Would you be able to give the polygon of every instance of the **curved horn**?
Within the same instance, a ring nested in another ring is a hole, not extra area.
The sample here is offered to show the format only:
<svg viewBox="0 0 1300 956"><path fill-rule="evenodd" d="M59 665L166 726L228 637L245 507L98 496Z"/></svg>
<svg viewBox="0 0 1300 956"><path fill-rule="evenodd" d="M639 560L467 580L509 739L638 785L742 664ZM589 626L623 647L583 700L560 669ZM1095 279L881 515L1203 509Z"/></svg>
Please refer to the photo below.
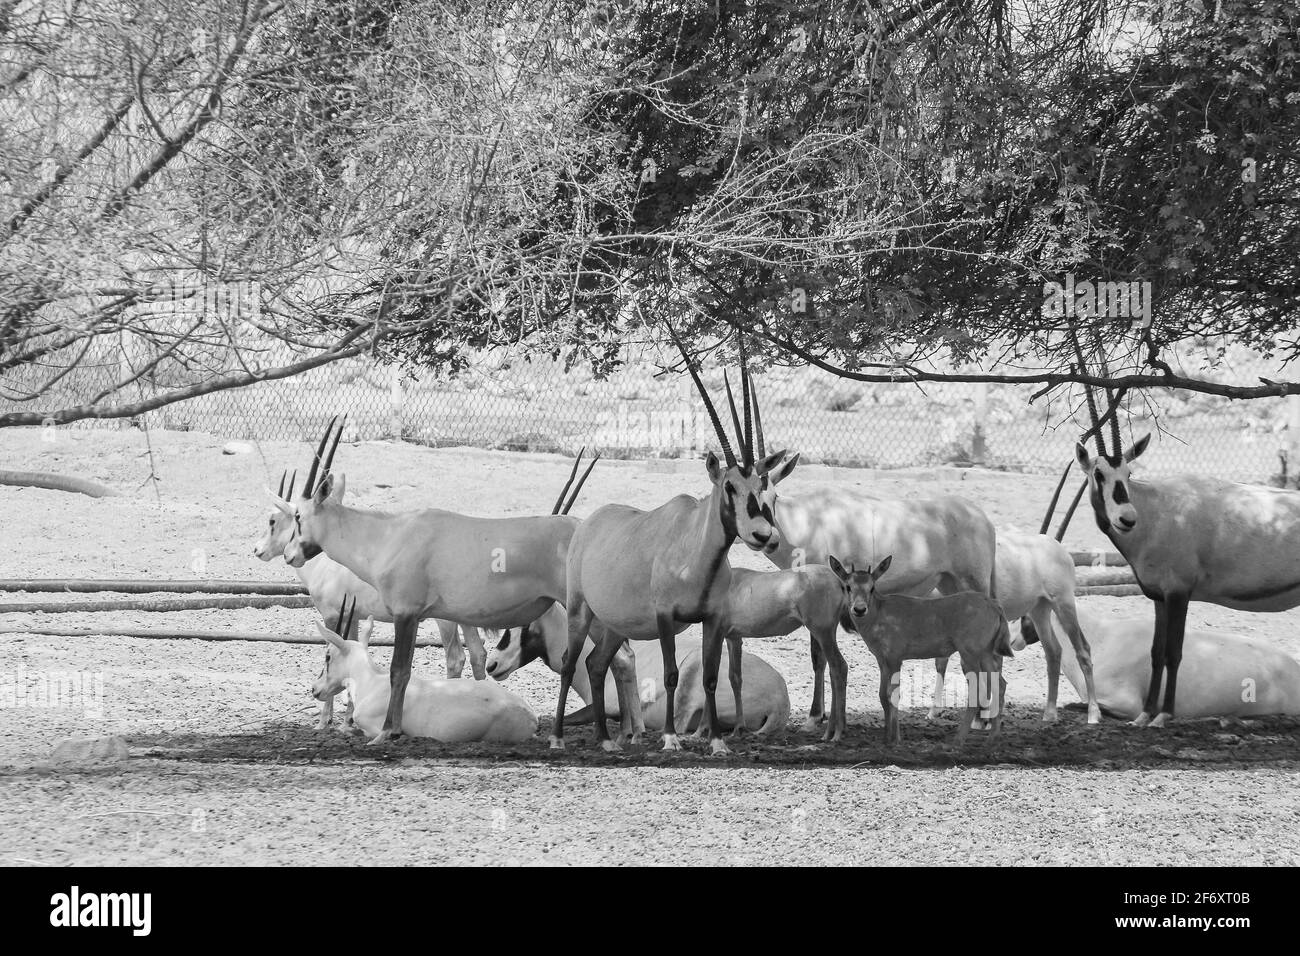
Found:
<svg viewBox="0 0 1300 956"><path fill-rule="evenodd" d="M561 510L562 505L575 476L585 450L585 445L580 451L574 461L569 475L552 509L551 514L555 515L563 513Z"/></svg>
<svg viewBox="0 0 1300 956"><path fill-rule="evenodd" d="M704 403L708 414L721 444L725 459L729 467L735 467L737 463L734 453L723 429L716 410L708 394L690 357L672 325L664 320L672 338L683 358L696 387Z"/></svg>
<svg viewBox="0 0 1300 956"><path fill-rule="evenodd" d="M724 369L724 382L733 425L739 441L742 443L742 463L747 466L752 463L752 457L745 441L738 413L727 373Z"/></svg>
<svg viewBox="0 0 1300 956"><path fill-rule="evenodd" d="M568 514L582 488L600 456L596 454L587 467L578 482L567 502L561 510L560 514Z"/></svg>
<svg viewBox="0 0 1300 956"><path fill-rule="evenodd" d="M319 466L328 440L333 429L338 416L332 417L326 430L319 443L303 489L303 498L309 498L314 490Z"/></svg>

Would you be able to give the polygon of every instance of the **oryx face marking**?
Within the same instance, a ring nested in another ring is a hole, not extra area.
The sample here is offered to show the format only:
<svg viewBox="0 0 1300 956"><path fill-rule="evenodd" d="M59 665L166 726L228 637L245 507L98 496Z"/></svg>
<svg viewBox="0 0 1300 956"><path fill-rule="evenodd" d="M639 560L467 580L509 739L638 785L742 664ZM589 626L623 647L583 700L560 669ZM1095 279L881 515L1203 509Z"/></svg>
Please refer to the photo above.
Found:
<svg viewBox="0 0 1300 956"><path fill-rule="evenodd" d="M1138 525L1139 515L1132 501L1129 484L1132 463L1146 448L1150 438L1147 434L1122 455L1099 455L1093 459L1082 445L1076 445L1076 459L1088 480L1090 500L1099 529L1104 533L1128 534Z"/></svg>
<svg viewBox="0 0 1300 956"><path fill-rule="evenodd" d="M536 629L529 625L503 630L500 639L493 644L487 655L485 669L487 674L498 680L506 678L516 670L539 658L549 665L544 638Z"/></svg>
<svg viewBox="0 0 1300 956"><path fill-rule="evenodd" d="M845 608L854 628L858 629L869 615L876 595L878 579L887 571L892 561L892 555L888 555L875 568L857 569L851 562L844 566L835 556L828 556L828 564L839 579L845 595Z"/></svg>
<svg viewBox="0 0 1300 956"><path fill-rule="evenodd" d="M778 452L752 465L741 463L723 470L721 462L711 452L705 462L710 479L721 491L720 516L723 527L752 550L770 553L779 548L780 538L773 511L774 485L771 476L772 469L785 457L785 452Z"/></svg>

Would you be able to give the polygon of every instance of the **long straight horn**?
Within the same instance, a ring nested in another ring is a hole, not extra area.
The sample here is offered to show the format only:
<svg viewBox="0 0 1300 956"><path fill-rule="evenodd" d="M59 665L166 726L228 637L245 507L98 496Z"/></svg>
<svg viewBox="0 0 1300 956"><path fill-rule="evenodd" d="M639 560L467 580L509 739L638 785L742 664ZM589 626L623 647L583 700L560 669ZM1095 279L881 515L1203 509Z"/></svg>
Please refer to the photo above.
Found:
<svg viewBox="0 0 1300 956"><path fill-rule="evenodd" d="M324 461L322 470L319 477L322 483L331 470L333 459L339 443L343 429L343 424L346 419L346 413L340 420L331 445L327 455Z"/></svg>
<svg viewBox="0 0 1300 956"><path fill-rule="evenodd" d="M288 469L285 469L282 473L277 492L277 496L282 499L285 499L285 486L288 475Z"/></svg>
<svg viewBox="0 0 1300 956"><path fill-rule="evenodd" d="M743 407L744 411L744 428L743 435L739 436L745 447L745 453L750 463L754 463L754 442L751 405L752 391L752 385L748 370L748 364L743 333L738 331L738 355L740 363Z"/></svg>
<svg viewBox="0 0 1300 956"><path fill-rule="evenodd" d="M351 634L355 616L357 599L353 596L347 618L346 628L341 636L347 641Z"/></svg>
<svg viewBox="0 0 1300 956"><path fill-rule="evenodd" d="M303 488L303 498L309 498L314 490L319 467L326 444L337 420L337 415L332 417L326 430L319 443Z"/></svg>
<svg viewBox="0 0 1300 956"><path fill-rule="evenodd" d="M755 390L751 380L751 391L753 398L753 406L755 433L757 445L757 455L759 460L766 459L766 451L759 407Z"/></svg>
<svg viewBox="0 0 1300 956"><path fill-rule="evenodd" d="M346 640L347 630L344 626L347 611L348 595L345 593L342 598L340 608L336 622L336 632Z"/></svg>
<svg viewBox="0 0 1300 956"><path fill-rule="evenodd" d="M742 444L742 463L747 466L752 464L752 455L745 439L737 409L727 373L724 370L724 382L733 425L738 439Z"/></svg>
<svg viewBox="0 0 1300 956"><path fill-rule="evenodd" d="M553 515L564 513L561 509L566 495L570 489L585 450L585 445L580 451L574 461L568 478L554 504L551 513Z"/></svg>
<svg viewBox="0 0 1300 956"><path fill-rule="evenodd" d="M597 453L588 465L568 500L561 511L560 514L568 514L587 479L599 458L601 458Z"/></svg>
<svg viewBox="0 0 1300 956"><path fill-rule="evenodd" d="M708 394L690 357L672 325L665 321L671 336L683 358L687 368L702 399L721 445L725 459L729 467L735 467L737 462L716 410Z"/></svg>
<svg viewBox="0 0 1300 956"><path fill-rule="evenodd" d="M1119 421L1119 404L1123 399L1125 390L1121 389L1116 395L1111 396L1109 388L1107 394L1113 441L1112 454L1118 456L1122 454L1121 431Z"/></svg>
<svg viewBox="0 0 1300 956"><path fill-rule="evenodd" d="M288 486L287 493L281 496L283 498L287 501L291 501L292 499L296 482L296 468L290 477Z"/></svg>
<svg viewBox="0 0 1300 956"><path fill-rule="evenodd" d="M1047 534L1050 528L1051 521L1054 516L1063 489L1075 465L1072 459L1066 466L1052 496L1040 527L1039 534L1043 535Z"/></svg>

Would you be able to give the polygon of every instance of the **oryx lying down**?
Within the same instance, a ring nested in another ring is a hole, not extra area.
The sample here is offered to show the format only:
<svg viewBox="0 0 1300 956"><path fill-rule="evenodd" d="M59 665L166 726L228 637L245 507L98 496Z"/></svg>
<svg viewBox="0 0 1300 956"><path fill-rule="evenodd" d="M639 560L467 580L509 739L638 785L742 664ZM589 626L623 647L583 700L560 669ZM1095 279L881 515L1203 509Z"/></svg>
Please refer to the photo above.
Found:
<svg viewBox="0 0 1300 956"><path fill-rule="evenodd" d="M537 717L525 701L492 680L474 681L413 678L408 682L403 714L404 732L417 737L428 737L447 743L482 741L519 742L533 736L537 729ZM318 622L317 629L327 644L324 669L311 687L315 698L324 702L350 684L354 705L354 721L366 734L377 735L384 727L390 699L390 675L374 664L369 655L368 645L375 621L369 617L357 630L357 639L351 642Z"/></svg>
<svg viewBox="0 0 1300 956"><path fill-rule="evenodd" d="M892 563L888 555L874 568L856 571L851 563L846 567L832 556L828 562L844 586L849 619L877 660L880 671L880 701L885 714L885 743L895 743L901 740L896 692L902 662L909 659L946 658L957 652L967 679L966 707L958 720L957 741L961 745L981 710L987 710L992 722L990 743L1000 734L1005 698L1005 681L1002 677L1002 657L1012 653L1008 625L997 602L983 593L965 592L933 598L918 598L899 594L882 595L875 584Z"/></svg>
<svg viewBox="0 0 1300 956"><path fill-rule="evenodd" d="M1072 646L1072 658L1083 682L1080 695L1088 704L1088 724L1097 723L1100 718L1088 640L1079 624L1075 603L1075 569L1072 557L1060 542L1049 535L999 531L997 537L997 599L1008 621L1024 618L1031 620L1041 638L1047 662L1048 676L1047 702L1042 717L1046 721L1056 720L1061 656L1061 644L1052 625L1053 612L1060 621Z"/></svg>
<svg viewBox="0 0 1300 956"><path fill-rule="evenodd" d="M743 708L735 708L735 697L720 683L717 698L718 717L725 728L735 728L740 710L747 729L763 734L785 729L791 708L785 680L769 663L749 653L743 656ZM556 605L529 626L505 631L489 649L486 664L489 676L502 680L521 667L539 658L558 674L567 644L567 613ZM647 729L663 730L666 712L661 647L656 641L637 644L632 662L635 676L628 699L641 701L637 714ZM702 640L686 637L676 643L679 680L674 702L676 719L683 730L705 732L702 674ZM568 723L585 723L594 719L591 688L584 662L594 646L589 640L579 657L571 688L590 706L565 717ZM613 674L606 683L605 707L610 716L622 712L616 682ZM632 646L625 643L619 653L632 655Z"/></svg>
<svg viewBox="0 0 1300 956"><path fill-rule="evenodd" d="M331 560L326 554L319 554L295 570L328 629L353 640L361 618L370 617L386 622L392 621L376 590L343 565ZM265 531L254 547L254 556L265 562L281 557L295 532L292 508L287 503L292 500L296 476L282 474L278 490L272 497L278 504L269 514ZM445 652L447 678L460 678L463 672L465 655L454 623L436 620ZM485 649L477 627L467 626L463 628L474 678L484 680ZM350 633L343 633L338 611L347 595L351 597L360 616L354 616ZM334 700L331 696L323 702L319 723L320 730L328 727L332 718ZM333 497L341 503L345 494L346 480L344 475L338 474Z"/></svg>
<svg viewBox="0 0 1300 956"><path fill-rule="evenodd" d="M1235 717L1300 714L1300 663L1285 652L1264 641L1211 628L1187 628L1179 674L1178 713L1180 717ZM1089 634L1096 693L1100 708L1110 716L1132 720L1142 713L1151 674L1150 638L1154 614L1115 619L1079 612ZM1071 647L1062 646L1061 667L1081 699L1086 691L1081 670ZM1021 621L1021 638L1012 644L1017 648L1040 637L1032 621Z"/></svg>

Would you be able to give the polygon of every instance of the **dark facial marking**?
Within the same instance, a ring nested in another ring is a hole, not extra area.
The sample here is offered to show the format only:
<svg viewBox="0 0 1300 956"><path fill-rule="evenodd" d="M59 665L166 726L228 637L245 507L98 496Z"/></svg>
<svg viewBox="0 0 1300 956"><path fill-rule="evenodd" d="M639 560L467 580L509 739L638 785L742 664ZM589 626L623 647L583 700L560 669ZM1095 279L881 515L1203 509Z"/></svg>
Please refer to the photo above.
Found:
<svg viewBox="0 0 1300 956"><path fill-rule="evenodd" d="M1114 487L1112 494L1113 500L1118 504L1124 504L1129 503L1130 499L1124 482L1116 481Z"/></svg>
<svg viewBox="0 0 1300 956"><path fill-rule="evenodd" d="M545 641L539 633L534 633L529 625L522 629L520 640L520 653L519 666L523 666L536 659L541 659L545 664L550 665L546 650Z"/></svg>
<svg viewBox="0 0 1300 956"><path fill-rule="evenodd" d="M497 645L497 650L504 651L508 648L511 638L511 630L505 630Z"/></svg>

